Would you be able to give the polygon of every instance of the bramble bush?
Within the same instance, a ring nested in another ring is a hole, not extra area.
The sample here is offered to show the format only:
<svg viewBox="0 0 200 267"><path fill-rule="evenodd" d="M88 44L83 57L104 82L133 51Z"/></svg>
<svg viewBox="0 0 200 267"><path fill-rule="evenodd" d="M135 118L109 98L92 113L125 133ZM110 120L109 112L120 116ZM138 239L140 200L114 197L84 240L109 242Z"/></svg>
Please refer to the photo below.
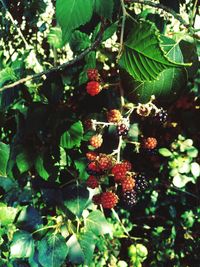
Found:
<svg viewBox="0 0 200 267"><path fill-rule="evenodd" d="M197 1L183 0L168 1L116 0L24 0L18 1L0 0L0 155L0 267L48 267L81 266L98 267L187 266L196 267L200 265L199 256L200 242L199 238L200 208L199 186L200 162L198 151L200 143L200 100L198 59L199 53L199 12Z"/></svg>

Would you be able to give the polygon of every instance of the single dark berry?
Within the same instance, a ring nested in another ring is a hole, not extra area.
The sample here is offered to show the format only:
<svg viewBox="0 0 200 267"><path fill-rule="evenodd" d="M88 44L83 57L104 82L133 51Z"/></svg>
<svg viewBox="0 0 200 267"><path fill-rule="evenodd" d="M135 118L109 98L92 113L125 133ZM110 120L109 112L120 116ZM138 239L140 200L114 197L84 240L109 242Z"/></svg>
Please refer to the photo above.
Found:
<svg viewBox="0 0 200 267"><path fill-rule="evenodd" d="M126 136L128 134L129 128L126 124L122 123L118 125L117 128L117 134L120 136Z"/></svg>
<svg viewBox="0 0 200 267"><path fill-rule="evenodd" d="M97 194L93 196L92 199L93 203L97 205L100 205L101 203L101 194Z"/></svg>
<svg viewBox="0 0 200 267"><path fill-rule="evenodd" d="M123 193L123 200L126 205L130 207L132 207L136 204L137 200L137 192L136 194L135 190L130 190L132 191L127 191Z"/></svg>
<svg viewBox="0 0 200 267"><path fill-rule="evenodd" d="M155 114L155 120L161 123L165 123L167 120L168 115L167 111L162 108L161 107L160 111Z"/></svg>
<svg viewBox="0 0 200 267"><path fill-rule="evenodd" d="M145 190L148 186L148 182L146 176L144 174L140 173L138 174L134 177L135 181L135 188L133 188L137 191L135 192L141 192Z"/></svg>
<svg viewBox="0 0 200 267"><path fill-rule="evenodd" d="M101 199L101 204L103 208L110 209L114 208L118 202L118 197L115 193L111 192L104 192L103 194L102 192Z"/></svg>

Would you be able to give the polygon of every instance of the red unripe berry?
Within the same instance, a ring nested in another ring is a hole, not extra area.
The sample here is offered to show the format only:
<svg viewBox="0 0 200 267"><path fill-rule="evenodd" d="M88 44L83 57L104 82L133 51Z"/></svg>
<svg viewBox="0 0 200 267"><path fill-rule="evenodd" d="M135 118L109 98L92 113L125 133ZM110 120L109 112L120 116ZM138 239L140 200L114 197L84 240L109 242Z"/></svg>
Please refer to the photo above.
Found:
<svg viewBox="0 0 200 267"><path fill-rule="evenodd" d="M129 171L132 169L132 165L129 161L125 160L121 163L124 164L128 172Z"/></svg>
<svg viewBox="0 0 200 267"><path fill-rule="evenodd" d="M98 82L94 81L91 81L87 83L86 89L87 93L91 95L92 96L94 96L100 93L101 89L100 84Z"/></svg>
<svg viewBox="0 0 200 267"><path fill-rule="evenodd" d="M110 209L114 208L118 202L118 197L115 193L111 192L104 192L103 194L102 192L101 199L101 204L103 208Z"/></svg>
<svg viewBox="0 0 200 267"><path fill-rule="evenodd" d="M87 72L88 79L91 81L98 81L99 79L99 74L97 69L88 69Z"/></svg>
<svg viewBox="0 0 200 267"><path fill-rule="evenodd" d="M102 145L103 141L102 135L101 134L97 134L93 136L90 138L90 145L94 147L94 148L98 148Z"/></svg>
<svg viewBox="0 0 200 267"><path fill-rule="evenodd" d="M156 148L157 144L157 142L156 138L152 137L147 137L149 138L144 139L143 146L145 149L150 149L151 150L155 148Z"/></svg>
<svg viewBox="0 0 200 267"><path fill-rule="evenodd" d="M135 181L131 176L127 176L122 182L121 184L122 186L122 190L123 192L130 191L135 187Z"/></svg>
<svg viewBox="0 0 200 267"><path fill-rule="evenodd" d="M99 186L99 182L95 176L90 175L86 182L87 186L90 188L94 189L98 187Z"/></svg>
<svg viewBox="0 0 200 267"><path fill-rule="evenodd" d="M97 163L101 170L106 171L104 170L108 170L112 168L112 158L109 156L105 154L100 154L97 160Z"/></svg>
<svg viewBox="0 0 200 267"><path fill-rule="evenodd" d="M98 154L97 153L93 151L90 151L86 153L86 157L89 161L93 161L97 159L96 158L98 157Z"/></svg>
<svg viewBox="0 0 200 267"><path fill-rule="evenodd" d="M107 118L108 122L115 123L117 123L121 121L122 117L121 112L119 110L115 109L108 111L107 114Z"/></svg>
<svg viewBox="0 0 200 267"><path fill-rule="evenodd" d="M116 182L121 182L124 178L125 180L127 169L127 168L126 164L122 163L117 163L112 169L112 171L111 171L114 176L115 183Z"/></svg>

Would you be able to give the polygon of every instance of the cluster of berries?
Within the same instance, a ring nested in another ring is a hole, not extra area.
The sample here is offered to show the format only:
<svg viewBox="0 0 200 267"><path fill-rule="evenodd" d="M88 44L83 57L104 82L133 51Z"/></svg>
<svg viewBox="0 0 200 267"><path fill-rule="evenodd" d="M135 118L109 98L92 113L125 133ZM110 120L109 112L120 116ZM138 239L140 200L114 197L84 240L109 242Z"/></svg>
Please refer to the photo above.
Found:
<svg viewBox="0 0 200 267"><path fill-rule="evenodd" d="M88 69L87 72L87 76L89 81L86 86L86 90L89 95L94 96L100 93L102 89L102 88L99 82L100 78L100 76L97 69Z"/></svg>
<svg viewBox="0 0 200 267"><path fill-rule="evenodd" d="M93 151L91 151L86 154L86 156L89 161L88 168L87 166L87 171L90 175L86 183L88 187L94 189L99 187L104 182L105 177L109 177L109 179L113 180L115 184L114 191L113 193L113 189L101 193L93 196L93 202L98 205L102 205L103 208L111 209L115 207L119 201L119 199L122 195L122 200L131 208L136 202L137 193L145 189L148 184L146 179L144 175L135 173L131 171L132 169L132 164L128 161L123 161L119 163L116 162L115 158L110 155L104 154L98 154ZM118 186L119 186L119 190L117 191Z"/></svg>

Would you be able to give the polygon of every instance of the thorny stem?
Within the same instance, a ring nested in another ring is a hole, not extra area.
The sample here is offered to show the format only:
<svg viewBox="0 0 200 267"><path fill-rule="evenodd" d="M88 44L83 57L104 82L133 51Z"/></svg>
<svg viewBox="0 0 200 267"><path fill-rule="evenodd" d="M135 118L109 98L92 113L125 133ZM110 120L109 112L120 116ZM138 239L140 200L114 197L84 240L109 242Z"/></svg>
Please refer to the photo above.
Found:
<svg viewBox="0 0 200 267"><path fill-rule="evenodd" d="M4 2L4 0L0 0L3 6L6 11L6 12L8 15L13 25L17 31L25 45L26 50L27 49L30 49L30 47L22 33L22 32L18 26L17 25L17 24L14 19L12 15L9 11L7 7Z"/></svg>

